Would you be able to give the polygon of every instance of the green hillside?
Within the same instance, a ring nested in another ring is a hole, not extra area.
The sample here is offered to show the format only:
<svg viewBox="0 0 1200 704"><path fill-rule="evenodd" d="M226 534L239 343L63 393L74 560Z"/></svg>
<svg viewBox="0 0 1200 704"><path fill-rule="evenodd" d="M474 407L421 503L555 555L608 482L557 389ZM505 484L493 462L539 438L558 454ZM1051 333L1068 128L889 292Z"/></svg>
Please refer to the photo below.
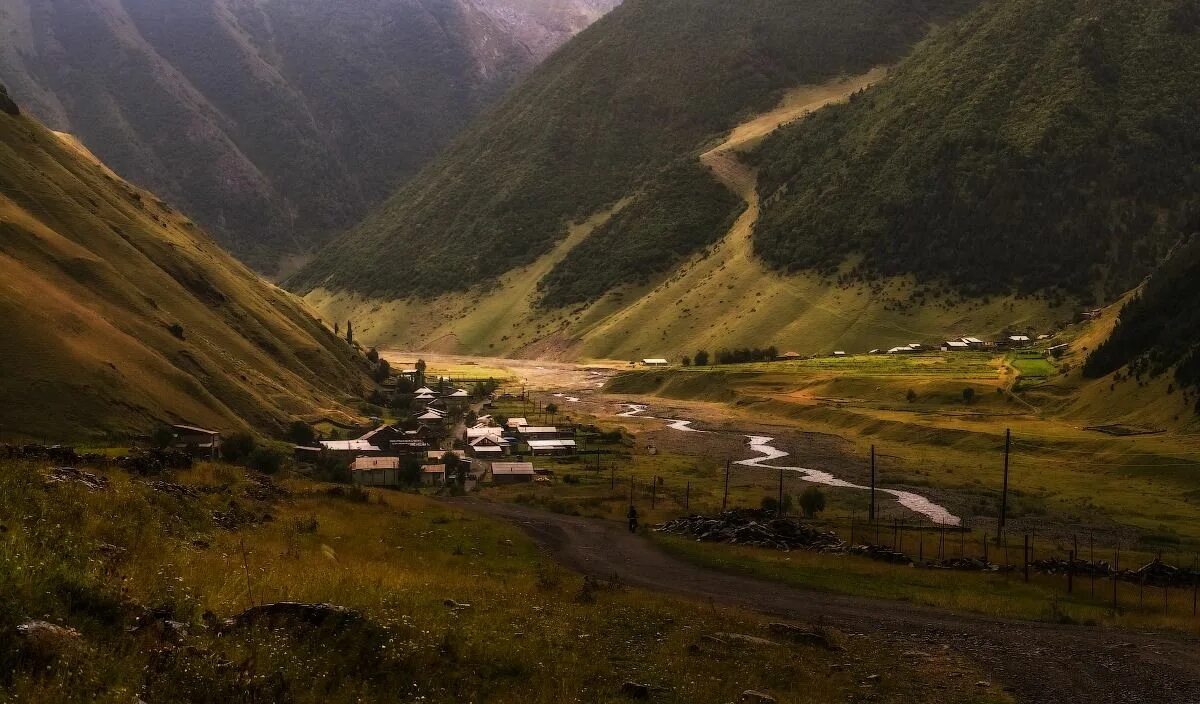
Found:
<svg viewBox="0 0 1200 704"><path fill-rule="evenodd" d="M288 283L301 291L324 288L389 298L464 290L539 259L567 234L567 224L601 211L639 190L638 186L672 162L691 154L747 116L775 106L786 90L799 85L822 83L845 73L857 74L901 56L928 31L931 23L970 8L973 0L740 0L629 0L569 43L480 119L446 152L356 229L334 242Z"/></svg>
<svg viewBox="0 0 1200 704"><path fill-rule="evenodd" d="M755 233L755 252L779 270L831 273L850 259L856 261L849 280L913 274L936 291L944 286L972 294L1041 293L1111 300L1139 283L1180 237L1195 228L1200 197L1200 12L1191 0L1006 0L989 2L968 17L937 32L897 68L889 80L844 105L823 111L765 141L757 153L764 213Z"/></svg>
<svg viewBox="0 0 1200 704"><path fill-rule="evenodd" d="M357 0L353 2L246 0L7 0L0 4L0 74L26 109L52 128L78 135L119 174L177 204L241 259L272 273L285 256L300 254L352 225L425 164L483 108L564 41L612 6L617 0L421 0Z"/></svg>
<svg viewBox="0 0 1200 704"><path fill-rule="evenodd" d="M63 440L146 431L163 422L187 422L223 429L252 427L263 432L280 431L295 417L348 417L345 404L362 388L361 356L319 323L303 304L234 261L189 220L157 198L122 181L71 138L51 132L28 117L0 110L0 314L5 330L0 337L0 423L5 437Z"/></svg>

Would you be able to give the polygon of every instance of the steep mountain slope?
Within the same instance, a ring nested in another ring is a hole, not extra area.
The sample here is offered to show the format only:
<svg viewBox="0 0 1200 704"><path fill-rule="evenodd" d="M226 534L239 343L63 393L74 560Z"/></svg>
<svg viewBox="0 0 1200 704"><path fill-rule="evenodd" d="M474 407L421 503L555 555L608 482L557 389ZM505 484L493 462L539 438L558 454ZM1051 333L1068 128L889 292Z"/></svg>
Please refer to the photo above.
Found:
<svg viewBox="0 0 1200 704"><path fill-rule="evenodd" d="M382 297L427 296L487 283L550 252L566 235L568 221L586 218L631 195L665 167L691 154L750 114L771 108L790 87L823 82L844 73L859 73L899 57L938 20L970 8L973 0L741 0L630 0L572 40L471 128L448 150L353 232L337 240L289 282L305 292L320 287ZM634 266L616 281L638 280L641 272Z"/></svg>
<svg viewBox="0 0 1200 704"><path fill-rule="evenodd" d="M0 337L0 421L5 437L38 437L58 440L146 430L163 421L184 421L228 430L250 426L262 432L277 431L296 416L346 416L348 394L359 392L363 378L358 354L319 323L299 301L256 276L212 243L195 225L155 197L120 180L71 137L54 133L7 106L0 91L0 314L5 330Z"/></svg>
<svg viewBox="0 0 1200 704"><path fill-rule="evenodd" d="M1194 390L1200 386L1200 284L1200 232L1196 232L1170 257L1122 308L1112 334L1092 352L1083 368L1084 375L1092 378L1103 377L1129 367L1127 376L1142 382L1143 377L1156 378L1170 371L1178 387Z"/></svg>
<svg viewBox="0 0 1200 704"><path fill-rule="evenodd" d="M619 0L357 0L0 0L0 72L16 99L53 128L77 134L116 172L178 204L242 259L273 272L283 256L302 253L331 234L353 224L443 147L481 108L564 41L612 7Z"/></svg>
<svg viewBox="0 0 1200 704"><path fill-rule="evenodd" d="M973 15L936 34L897 69L891 79L843 106L823 111L766 141L756 155L765 210L755 234L755 252L779 270L830 273L853 258L850 280L912 274L932 285L975 294L1040 293L1112 300L1140 282L1181 236L1197 228L1200 209L1200 11L1193 0L1006 0L989 2Z"/></svg>

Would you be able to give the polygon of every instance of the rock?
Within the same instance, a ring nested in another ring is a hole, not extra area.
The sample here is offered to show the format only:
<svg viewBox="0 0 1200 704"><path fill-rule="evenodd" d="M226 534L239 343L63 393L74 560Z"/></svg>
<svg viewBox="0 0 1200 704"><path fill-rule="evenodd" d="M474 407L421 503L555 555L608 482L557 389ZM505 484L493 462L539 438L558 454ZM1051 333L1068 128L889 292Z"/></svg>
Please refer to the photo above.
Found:
<svg viewBox="0 0 1200 704"><path fill-rule="evenodd" d="M835 632L830 629L822 627L803 627L785 623L771 623L768 627L771 632L786 637L795 642L831 650L840 650L841 646L834 641Z"/></svg>
<svg viewBox="0 0 1200 704"><path fill-rule="evenodd" d="M631 699L646 700L650 698L651 689L649 685L628 681L622 684L620 692L624 696Z"/></svg>
<svg viewBox="0 0 1200 704"><path fill-rule="evenodd" d="M90 490L101 491L108 489L109 481L107 477L73 467L64 466L52 469L47 478L47 484L68 483L78 483Z"/></svg>
<svg viewBox="0 0 1200 704"><path fill-rule="evenodd" d="M277 602L252 607L232 618L224 621L221 625L222 630L258 625L258 623L284 621L313 626L333 626L342 627L365 620L361 613L343 606L323 603Z"/></svg>
<svg viewBox="0 0 1200 704"><path fill-rule="evenodd" d="M468 603L464 603L458 602L452 599L446 598L443 603L445 607L456 609L466 609L472 606Z"/></svg>
<svg viewBox="0 0 1200 704"><path fill-rule="evenodd" d="M57 657L78 644L81 638L79 632L72 628L61 626L40 620L29 620L17 626L17 630L22 649L34 658L43 659L52 659Z"/></svg>
<svg viewBox="0 0 1200 704"><path fill-rule="evenodd" d="M991 686L990 682L981 680L976 682L974 686L981 688L987 688Z"/></svg>
<svg viewBox="0 0 1200 704"><path fill-rule="evenodd" d="M879 674L871 674L864 679L868 682L874 683L878 682L881 678Z"/></svg>
<svg viewBox="0 0 1200 704"><path fill-rule="evenodd" d="M717 633L717 637L727 642L759 646L777 646L777 643L768 639L745 634L731 633Z"/></svg>
<svg viewBox="0 0 1200 704"><path fill-rule="evenodd" d="M755 690L747 690L742 693L740 701L761 704L774 704L777 700L769 695Z"/></svg>

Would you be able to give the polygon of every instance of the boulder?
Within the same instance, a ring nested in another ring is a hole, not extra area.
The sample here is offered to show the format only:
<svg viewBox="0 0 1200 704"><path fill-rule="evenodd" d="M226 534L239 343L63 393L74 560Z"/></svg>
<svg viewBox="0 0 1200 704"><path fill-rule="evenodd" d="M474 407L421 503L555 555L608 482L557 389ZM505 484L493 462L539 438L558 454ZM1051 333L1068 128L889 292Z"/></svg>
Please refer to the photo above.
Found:
<svg viewBox="0 0 1200 704"><path fill-rule="evenodd" d="M778 700L767 694L754 690L745 690L741 696L740 701L755 704L773 704Z"/></svg>
<svg viewBox="0 0 1200 704"><path fill-rule="evenodd" d="M63 654L77 645L81 638L79 632L71 628L57 625L46 621L38 620L29 620L17 626L17 632L22 650L32 657L39 659L53 659Z"/></svg>

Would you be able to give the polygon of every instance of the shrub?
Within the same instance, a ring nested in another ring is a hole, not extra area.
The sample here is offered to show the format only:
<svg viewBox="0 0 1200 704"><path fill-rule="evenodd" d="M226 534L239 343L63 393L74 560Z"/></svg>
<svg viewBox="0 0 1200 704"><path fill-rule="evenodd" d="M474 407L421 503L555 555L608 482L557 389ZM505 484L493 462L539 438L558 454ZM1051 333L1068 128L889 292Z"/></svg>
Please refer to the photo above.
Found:
<svg viewBox="0 0 1200 704"><path fill-rule="evenodd" d="M307 423L298 420L291 423L285 437L288 441L300 446L312 446L316 441L316 434L313 428Z"/></svg>
<svg viewBox="0 0 1200 704"><path fill-rule="evenodd" d="M253 435L245 432L238 432L230 435L221 442L221 457L229 463L238 463L248 458L258 445Z"/></svg>
<svg viewBox="0 0 1200 704"><path fill-rule="evenodd" d="M184 328L180 323L176 322L167 327L169 331L174 337L180 340L184 340L185 338Z"/></svg>
<svg viewBox="0 0 1200 704"><path fill-rule="evenodd" d="M801 495L799 501L802 510L805 516L812 519L826 508L826 500L825 496L817 486L809 486Z"/></svg>

